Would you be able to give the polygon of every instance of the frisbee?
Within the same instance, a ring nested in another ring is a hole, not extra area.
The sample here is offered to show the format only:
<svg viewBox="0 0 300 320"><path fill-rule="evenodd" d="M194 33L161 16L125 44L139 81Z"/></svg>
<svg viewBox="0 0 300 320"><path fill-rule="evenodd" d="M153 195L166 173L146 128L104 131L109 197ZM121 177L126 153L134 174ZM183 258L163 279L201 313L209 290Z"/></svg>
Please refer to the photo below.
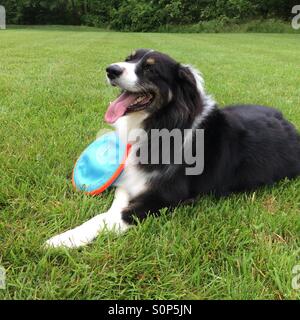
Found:
<svg viewBox="0 0 300 320"><path fill-rule="evenodd" d="M73 170L72 179L72 183L75 189L85 192L92 195L96 195L102 192L115 183L122 172L130 149L130 145L122 143L116 132L110 132L100 137L90 144L82 153L76 162Z"/></svg>

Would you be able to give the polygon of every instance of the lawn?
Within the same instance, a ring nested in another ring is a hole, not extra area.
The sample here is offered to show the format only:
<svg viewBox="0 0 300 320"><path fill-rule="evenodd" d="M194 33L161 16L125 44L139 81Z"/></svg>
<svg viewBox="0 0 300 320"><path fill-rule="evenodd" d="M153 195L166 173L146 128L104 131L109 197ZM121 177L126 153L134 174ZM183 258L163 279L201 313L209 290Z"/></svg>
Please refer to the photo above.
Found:
<svg viewBox="0 0 300 320"><path fill-rule="evenodd" d="M113 188L95 198L74 192L70 179L74 162L83 149L95 138L98 130L107 126L102 118L109 102L118 91L106 84L104 70L107 65L124 58L132 49L142 47L153 48L167 53L182 62L193 64L201 70L206 80L207 91L213 94L220 105L242 102L276 106L300 129L300 35L286 34L169 34L117 33L85 28L23 28L0 31L0 211L0 263L7 271L6 290L0 290L0 299L199 299L300 299L300 291L292 288L292 270L294 265L300 264L300 179L293 181L283 181L272 188L265 188L249 194L234 195L226 199L202 198L197 204L178 208L171 217L164 215L159 219L148 218L146 222L120 237L110 234L101 234L93 244L78 250L43 250L42 245L49 237L80 224L110 207L113 196Z"/></svg>

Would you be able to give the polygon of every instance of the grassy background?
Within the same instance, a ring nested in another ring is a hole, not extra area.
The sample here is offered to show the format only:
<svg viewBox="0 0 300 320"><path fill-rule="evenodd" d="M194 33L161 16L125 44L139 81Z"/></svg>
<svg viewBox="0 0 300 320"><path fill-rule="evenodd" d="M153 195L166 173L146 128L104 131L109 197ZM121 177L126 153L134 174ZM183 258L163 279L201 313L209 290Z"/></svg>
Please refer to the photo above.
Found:
<svg viewBox="0 0 300 320"><path fill-rule="evenodd" d="M299 35L285 34L155 34L100 32L87 32L94 29L67 28L61 29L36 28L0 31L0 204L0 264L7 269L7 289L0 291L0 298L24 299L28 298L107 299L182 299L247 299L300 299L300 291L293 290L291 285L293 265L300 264L300 180L282 182L272 188L219 200L207 197L199 200L198 204L177 209L172 217L150 218L142 225L119 237L112 234L103 234L91 245L80 250L42 251L42 243L51 236L82 223L110 206L113 195L112 189L101 196L92 198L73 191L70 178L74 162L80 153L95 137L100 128L106 127L103 118L107 105L117 91L106 84L104 74L105 66L126 56L133 48L148 47L166 52L182 62L193 64L203 72L208 92L212 92L221 105L242 102L277 106L300 130L300 87L299 83L300 63L300 46Z"/></svg>
<svg viewBox="0 0 300 320"><path fill-rule="evenodd" d="M244 32L267 33L300 33L300 29L293 29L290 21L284 21L277 19L256 19L245 21L238 19L231 19L224 17L216 19L207 21L200 21L199 23L186 25L167 25L158 27L158 31L163 32L168 32L195 33L203 33L207 32L210 33L239 32L246 33Z"/></svg>

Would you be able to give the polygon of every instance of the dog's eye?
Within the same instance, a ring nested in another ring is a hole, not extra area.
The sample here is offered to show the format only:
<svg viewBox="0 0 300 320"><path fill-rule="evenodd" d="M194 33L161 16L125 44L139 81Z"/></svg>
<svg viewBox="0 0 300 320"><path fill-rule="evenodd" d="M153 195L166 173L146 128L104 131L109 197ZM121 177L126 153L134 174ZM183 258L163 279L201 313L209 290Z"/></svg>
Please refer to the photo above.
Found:
<svg viewBox="0 0 300 320"><path fill-rule="evenodd" d="M146 64L143 66L143 70L146 71L152 71L152 65L148 64Z"/></svg>
<svg viewBox="0 0 300 320"><path fill-rule="evenodd" d="M145 71L151 71L153 70L152 67L155 63L155 59L153 58L148 58L145 62L144 67L143 67Z"/></svg>

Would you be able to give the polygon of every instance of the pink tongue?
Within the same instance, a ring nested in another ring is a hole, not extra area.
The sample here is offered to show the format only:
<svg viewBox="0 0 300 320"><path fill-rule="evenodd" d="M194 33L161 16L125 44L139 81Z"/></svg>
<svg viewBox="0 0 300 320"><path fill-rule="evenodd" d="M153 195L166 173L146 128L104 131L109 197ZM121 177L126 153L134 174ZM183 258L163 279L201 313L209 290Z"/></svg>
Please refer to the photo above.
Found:
<svg viewBox="0 0 300 320"><path fill-rule="evenodd" d="M131 105L135 100L137 96L136 94L135 94L124 92L114 101L110 104L105 115L105 121L109 123L113 123L117 121L120 117L124 115L129 105Z"/></svg>

